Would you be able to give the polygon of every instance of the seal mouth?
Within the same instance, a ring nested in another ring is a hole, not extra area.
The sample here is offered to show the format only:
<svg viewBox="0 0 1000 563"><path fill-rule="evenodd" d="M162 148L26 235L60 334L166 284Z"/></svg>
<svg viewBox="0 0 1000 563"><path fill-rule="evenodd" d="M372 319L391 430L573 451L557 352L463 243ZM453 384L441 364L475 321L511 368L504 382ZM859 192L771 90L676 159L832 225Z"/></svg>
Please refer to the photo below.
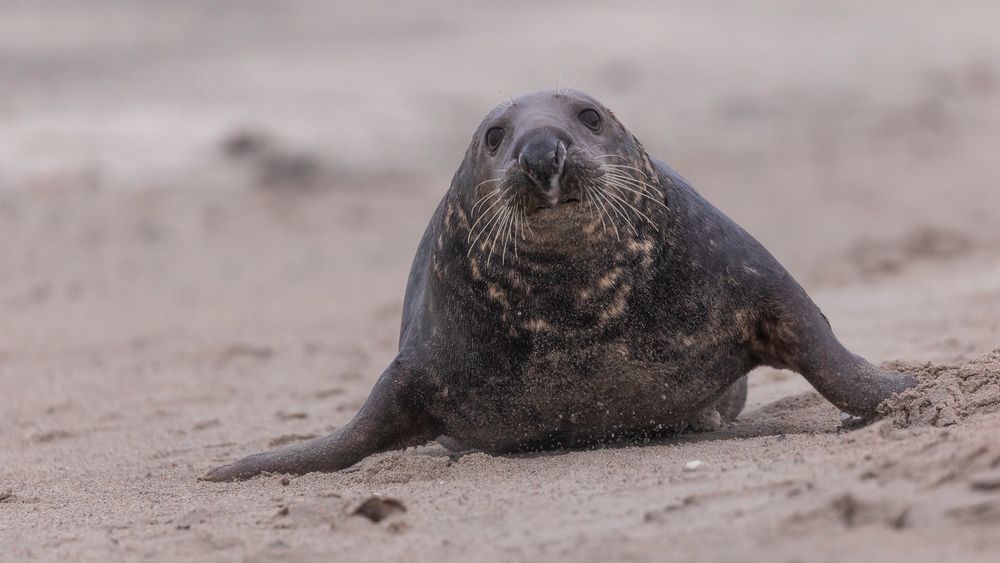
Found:
<svg viewBox="0 0 1000 563"><path fill-rule="evenodd" d="M535 169L519 166L520 170L513 173L519 175L516 183L524 197L523 204L527 215L532 215L544 210L549 210L565 206L576 207L586 199L584 186L598 176L596 168L585 155L577 151L568 152L560 142L554 150L554 164L546 181L540 181Z"/></svg>
<svg viewBox="0 0 1000 563"><path fill-rule="evenodd" d="M494 260L503 265L511 255L517 260L520 245L558 245L581 238L573 234L579 229L592 241L611 239L619 241L630 236L637 236L642 228L659 229L654 218L659 208L665 208L665 197L657 180L646 172L642 162L629 156L616 154L594 155L578 148L569 148L563 160L556 144L554 173L548 175L548 182L540 183L533 169L525 170L516 158L495 177L484 180L476 187L475 198L470 207L471 222L468 234L468 254L476 252L484 256L487 266ZM550 158L552 154L544 153L539 159Z"/></svg>
<svg viewBox="0 0 1000 563"><path fill-rule="evenodd" d="M582 203L582 197L576 193L572 195L565 195L554 202L545 200L535 199L525 204L525 211L528 216L532 216L541 213L545 213L554 211L564 207L573 208L579 207Z"/></svg>

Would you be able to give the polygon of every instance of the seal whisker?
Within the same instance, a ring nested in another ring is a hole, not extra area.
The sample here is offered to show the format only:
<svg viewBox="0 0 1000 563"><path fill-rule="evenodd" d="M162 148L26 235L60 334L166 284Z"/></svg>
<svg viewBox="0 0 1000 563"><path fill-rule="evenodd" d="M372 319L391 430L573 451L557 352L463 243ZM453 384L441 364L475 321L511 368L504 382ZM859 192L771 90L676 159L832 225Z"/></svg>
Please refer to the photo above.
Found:
<svg viewBox="0 0 1000 563"><path fill-rule="evenodd" d="M495 182L500 181L501 183L485 196L479 199L476 205L473 206L472 210L474 211L477 206L485 199L494 193L502 189L504 183L503 178L499 177L495 177L481 182L474 187L472 191L478 190L482 186L491 183Z"/></svg>
<svg viewBox="0 0 1000 563"><path fill-rule="evenodd" d="M512 234L510 238L513 244L513 251L515 263L518 258L517 242L518 244L518 227L520 219L519 211L515 210L513 223Z"/></svg>
<svg viewBox="0 0 1000 563"><path fill-rule="evenodd" d="M590 192L589 182L581 185L582 196L586 203L591 219L591 223L595 223L598 217L596 213L596 209L593 196ZM605 231L606 233L606 226Z"/></svg>
<svg viewBox="0 0 1000 563"><path fill-rule="evenodd" d="M509 186L501 193L499 198L495 201L488 207L482 211L482 213L476 220L470 228L470 236L472 231L481 220L488 215L490 210L491 210L504 201L503 196L513 188L513 186Z"/></svg>
<svg viewBox="0 0 1000 563"><path fill-rule="evenodd" d="M495 250L498 240L502 234L504 226L510 218L510 205L506 204L501 211L503 218L492 230L496 232L492 237L492 241L487 260L487 268L490 265L492 256Z"/></svg>
<svg viewBox="0 0 1000 563"><path fill-rule="evenodd" d="M648 184L650 180L644 172L635 167L623 165L616 165L603 163L598 166L604 173L612 173L622 175ZM641 178L634 176L625 170L632 170L638 172Z"/></svg>
<svg viewBox="0 0 1000 563"><path fill-rule="evenodd" d="M497 196L501 194L502 190L498 188L483 196L472 208L472 213L475 213L476 209L490 200Z"/></svg>
<svg viewBox="0 0 1000 563"><path fill-rule="evenodd" d="M518 227L520 220L520 197L514 204L515 207L513 215L511 235L509 238L513 243L514 260L517 261L518 257L517 243L518 239ZM506 245L505 247L505 253L506 251Z"/></svg>
<svg viewBox="0 0 1000 563"><path fill-rule="evenodd" d="M658 205L664 209L668 209L664 203L646 193L637 190L631 187L617 183L611 179L606 182L617 189L625 191L636 195L642 198L652 202Z"/></svg>
<svg viewBox="0 0 1000 563"><path fill-rule="evenodd" d="M518 197L517 204L517 208L518 212L521 216L521 220L517 222L521 230L521 240L524 240L524 222L525 224L524 215L524 195L523 193L519 199Z"/></svg>
<svg viewBox="0 0 1000 563"><path fill-rule="evenodd" d="M642 175L643 177L647 177L647 173L644 171L634 166L629 165L617 164L603 163L599 166L602 168L613 168L617 169L619 168L626 169L630 169L635 171Z"/></svg>
<svg viewBox="0 0 1000 563"><path fill-rule="evenodd" d="M651 181L644 176L640 178L636 176L624 169L619 169L619 167L611 165L602 164L598 167L604 174L615 175L633 180L638 183L641 183L645 185L652 185Z"/></svg>
<svg viewBox="0 0 1000 563"><path fill-rule="evenodd" d="M638 232L629 216L628 211L621 203L623 200L615 195L607 186L604 186L602 190L603 195L608 198L608 201L613 209L623 220L628 228L632 231L634 235L638 236Z"/></svg>
<svg viewBox="0 0 1000 563"><path fill-rule="evenodd" d="M496 231L492 241L490 253L492 255L497 246L497 244L505 240L506 230L512 214L512 207L511 202L508 201L505 205L502 211L503 217L499 223L495 226L494 230Z"/></svg>
<svg viewBox="0 0 1000 563"><path fill-rule="evenodd" d="M614 205L614 202L607 197L604 189L600 186L595 186L594 192L596 195L615 233L617 240L621 239L618 227L617 222L613 221L610 215L607 211L609 207L613 210L630 226L631 225L626 215L622 214Z"/></svg>
<svg viewBox="0 0 1000 563"><path fill-rule="evenodd" d="M656 195L663 196L662 189L660 186L651 184L642 180L637 179L632 176L614 170L602 169L606 177L619 180L639 190L652 196Z"/></svg>
<svg viewBox="0 0 1000 563"><path fill-rule="evenodd" d="M500 218L502 209L500 209L493 213L491 218L484 224L483 224L475 238L471 241L467 255L471 255L472 250L474 249L480 238L489 227L497 222L498 218ZM505 201L501 198L487 209L480 218L480 219L486 216L487 212L495 207L499 204ZM469 237L471 237L475 224L470 229ZM488 234L484 241L490 239ZM492 229L490 231L492 234Z"/></svg>
<svg viewBox="0 0 1000 563"><path fill-rule="evenodd" d="M657 225L645 214L624 198L624 193L619 191L617 194L609 190L606 193L620 202L642 217L656 230L658 230ZM609 184L608 187L614 187Z"/></svg>
<svg viewBox="0 0 1000 563"><path fill-rule="evenodd" d="M505 259L508 248L510 245L511 240L513 240L515 256L516 260L516 221L517 217L516 200L509 205L510 209L510 218L505 229L504 236L502 243L502 264L505 264Z"/></svg>
<svg viewBox="0 0 1000 563"><path fill-rule="evenodd" d="M473 212L486 201L502 191L505 187L503 183L502 183L490 189L487 193L480 197L470 210Z"/></svg>
<svg viewBox="0 0 1000 563"><path fill-rule="evenodd" d="M609 205L612 210L622 219L633 233L634 234L639 235L628 215L628 211L621 203L621 198L616 197L614 193L609 190L609 186L602 183L598 185L599 191L601 195Z"/></svg>
<svg viewBox="0 0 1000 563"><path fill-rule="evenodd" d="M479 199L476 204L473 205L471 212L474 213L477 208L488 200L495 196L498 192L499 193L506 188L513 187L505 185L507 182L506 179L488 193ZM499 179L498 177L497 179L493 179L480 183L478 187L488 182L494 181Z"/></svg>
<svg viewBox="0 0 1000 563"><path fill-rule="evenodd" d="M529 234L534 235L534 232L531 226L527 212L527 208L526 204L527 196L522 193L521 212L523 218L524 224ZM523 235L523 227L522 230L522 238L524 238Z"/></svg>
<svg viewBox="0 0 1000 563"><path fill-rule="evenodd" d="M606 176L618 179L630 184L639 189L651 194L656 193L662 195L662 188L657 182L655 186L643 175L642 179L635 176L625 172L625 168L629 168L633 170L638 170L632 167L625 167L619 168L612 165L601 165L600 169Z"/></svg>
<svg viewBox="0 0 1000 563"><path fill-rule="evenodd" d="M644 190L652 190L656 192L662 191L658 184L656 185L644 179L638 178L623 170L601 167L600 169L604 176L611 178L619 179L635 185L635 187Z"/></svg>
<svg viewBox="0 0 1000 563"><path fill-rule="evenodd" d="M483 240L482 250L485 251L486 247L491 245L491 238L494 238L497 231L497 227L503 219L504 215L503 213L506 208L506 205L495 213L498 220L494 222L486 236ZM488 258L486 265L489 266L490 262ZM489 259L492 256L492 252L490 252Z"/></svg>
<svg viewBox="0 0 1000 563"><path fill-rule="evenodd" d="M667 207L665 203L649 194L647 191L639 189L632 185L626 183L622 183L620 179L613 178L603 180L608 184L613 185L621 189L631 192L657 204L667 210Z"/></svg>
<svg viewBox="0 0 1000 563"><path fill-rule="evenodd" d="M601 221L603 232L607 235L607 227L604 221L603 213L601 213L596 204L596 197L593 192L592 182L587 182L582 186L592 218L596 216Z"/></svg>
<svg viewBox="0 0 1000 563"><path fill-rule="evenodd" d="M598 217L601 219L601 226L604 230L604 234L608 235L608 225L604 218L607 213L603 203L601 201L597 192L597 185L591 182L587 186L587 190L590 194L591 198L595 205L595 209L599 209ZM617 231L614 236L618 236ZM613 223L611 227L615 227ZM610 217L608 219L610 222Z"/></svg>
<svg viewBox="0 0 1000 563"><path fill-rule="evenodd" d="M661 189L658 184L655 185L645 180L637 178L620 170L605 168L601 168L602 172L607 175L623 179L628 180L641 186L659 191Z"/></svg>
<svg viewBox="0 0 1000 563"><path fill-rule="evenodd" d="M594 67L590 65L577 73L566 88L565 91L569 91L573 89L573 87L579 78L587 71Z"/></svg>
<svg viewBox="0 0 1000 563"><path fill-rule="evenodd" d="M600 218L606 234L607 232L607 223L610 223L615 235L618 240L620 240L620 235L618 231L617 225L612 219L607 209L607 205L605 203L606 198L602 197L600 191L600 187L596 184L592 183L590 189L594 197L595 201L600 208Z"/></svg>
<svg viewBox="0 0 1000 563"><path fill-rule="evenodd" d="M501 188L497 188L492 190L480 198L478 200L473 206L471 210L474 213L476 209L492 198L499 194L502 190Z"/></svg>
<svg viewBox="0 0 1000 563"><path fill-rule="evenodd" d="M486 180L485 180L476 185L473 189L477 189L485 184L502 180L502 178L500 177L496 177Z"/></svg>

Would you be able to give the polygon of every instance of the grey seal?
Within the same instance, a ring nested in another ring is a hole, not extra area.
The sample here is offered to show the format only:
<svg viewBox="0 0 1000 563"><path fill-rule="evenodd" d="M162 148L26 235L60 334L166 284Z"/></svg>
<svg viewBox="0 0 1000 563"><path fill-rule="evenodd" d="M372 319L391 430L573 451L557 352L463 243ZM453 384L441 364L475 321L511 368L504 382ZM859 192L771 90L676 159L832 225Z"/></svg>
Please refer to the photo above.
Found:
<svg viewBox="0 0 1000 563"><path fill-rule="evenodd" d="M379 378L365 404L348 424L326 437L250 456L201 476L212 481L245 479L263 472L296 474L344 469L373 453L422 444L434 439L495 453L573 447L660 437L709 419L734 420L746 403L746 373L763 365L797 371L840 410L861 417L873 417L880 402L916 384L912 376L879 368L847 350L835 337L829 322L799 284L757 240L710 203L668 165L652 157L606 106L580 91L544 91L524 96L491 110L477 129L461 164L419 243L405 292L398 355Z"/></svg>

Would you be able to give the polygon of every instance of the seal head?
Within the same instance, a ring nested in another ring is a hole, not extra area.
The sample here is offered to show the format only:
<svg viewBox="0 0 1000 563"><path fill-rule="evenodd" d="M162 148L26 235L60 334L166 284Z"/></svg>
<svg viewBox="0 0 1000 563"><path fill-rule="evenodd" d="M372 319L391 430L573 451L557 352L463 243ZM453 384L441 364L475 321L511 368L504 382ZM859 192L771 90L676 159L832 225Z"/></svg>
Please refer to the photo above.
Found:
<svg viewBox="0 0 1000 563"><path fill-rule="evenodd" d="M573 91L533 93L491 110L478 128L452 184L465 214L471 218L469 245L484 253L490 266L499 252L500 263L507 264L508 255L531 244L568 245L577 253L581 244L600 242L607 235L621 241L623 236L636 236L642 223L657 228L651 206L665 207L665 194L660 190L653 167L643 146L626 130L610 110L586 94Z"/></svg>

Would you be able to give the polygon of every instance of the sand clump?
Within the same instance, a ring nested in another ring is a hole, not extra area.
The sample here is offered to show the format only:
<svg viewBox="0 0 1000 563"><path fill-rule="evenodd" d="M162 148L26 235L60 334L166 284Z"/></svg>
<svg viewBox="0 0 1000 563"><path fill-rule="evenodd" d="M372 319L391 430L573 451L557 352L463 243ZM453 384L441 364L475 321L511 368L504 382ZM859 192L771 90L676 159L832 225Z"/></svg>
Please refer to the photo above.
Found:
<svg viewBox="0 0 1000 563"><path fill-rule="evenodd" d="M901 428L916 426L951 426L973 415L1000 411L1000 348L987 355L962 365L938 365L930 363L916 364L892 363L886 367L914 375L918 380L918 385L883 402L879 407L879 414L891 420L894 426Z"/></svg>

